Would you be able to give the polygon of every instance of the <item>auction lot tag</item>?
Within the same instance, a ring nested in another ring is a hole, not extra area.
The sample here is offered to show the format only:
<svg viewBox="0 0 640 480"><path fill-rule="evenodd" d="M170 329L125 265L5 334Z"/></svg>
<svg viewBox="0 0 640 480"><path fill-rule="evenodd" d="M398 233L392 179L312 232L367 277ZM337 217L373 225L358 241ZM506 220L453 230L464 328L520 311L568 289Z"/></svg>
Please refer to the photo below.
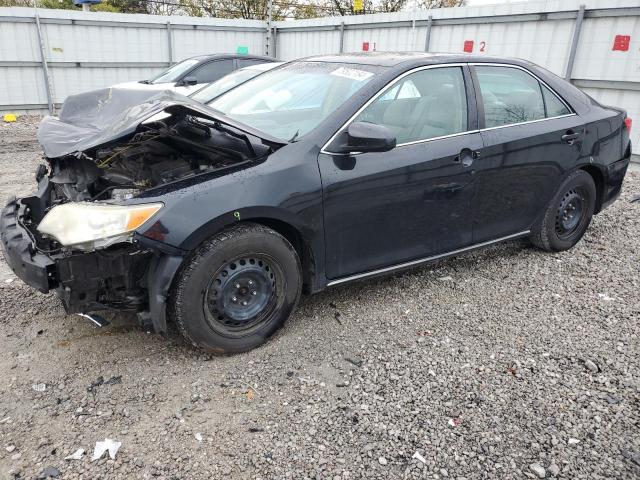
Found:
<svg viewBox="0 0 640 480"><path fill-rule="evenodd" d="M373 73L362 70L355 69L343 67L340 67L330 73L332 75L338 76L346 78L357 81L362 81L367 79L373 75Z"/></svg>

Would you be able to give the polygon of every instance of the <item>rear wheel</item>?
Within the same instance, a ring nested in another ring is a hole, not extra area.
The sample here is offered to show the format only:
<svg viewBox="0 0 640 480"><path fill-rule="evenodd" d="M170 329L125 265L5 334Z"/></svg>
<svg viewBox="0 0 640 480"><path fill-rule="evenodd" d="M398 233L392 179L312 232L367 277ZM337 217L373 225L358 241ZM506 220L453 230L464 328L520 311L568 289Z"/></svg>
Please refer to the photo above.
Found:
<svg viewBox="0 0 640 480"><path fill-rule="evenodd" d="M586 231L592 218L595 207L596 195L596 188L592 177L585 171L579 170L572 173L562 184L558 191L549 204L541 221L532 228L531 241L538 247L548 251L563 251L571 248L580 240Z"/></svg>
<svg viewBox="0 0 640 480"><path fill-rule="evenodd" d="M170 311L181 333L192 344L212 353L236 353L249 350L261 344L286 321L300 297L301 285L301 267L297 253L288 241L278 233L264 226L256 224L241 224L220 233L203 243L194 253L180 272L170 300Z"/></svg>

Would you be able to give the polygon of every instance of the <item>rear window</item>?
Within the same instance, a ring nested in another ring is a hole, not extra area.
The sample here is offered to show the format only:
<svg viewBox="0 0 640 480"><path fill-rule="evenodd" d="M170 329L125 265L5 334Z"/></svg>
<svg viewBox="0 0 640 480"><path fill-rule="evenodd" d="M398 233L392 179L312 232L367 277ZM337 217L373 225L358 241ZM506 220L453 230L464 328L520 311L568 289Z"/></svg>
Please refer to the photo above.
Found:
<svg viewBox="0 0 640 480"><path fill-rule="evenodd" d="M571 113L567 107L556 95L529 73L518 68L495 66L475 66L484 108L486 128L496 127L555 117Z"/></svg>

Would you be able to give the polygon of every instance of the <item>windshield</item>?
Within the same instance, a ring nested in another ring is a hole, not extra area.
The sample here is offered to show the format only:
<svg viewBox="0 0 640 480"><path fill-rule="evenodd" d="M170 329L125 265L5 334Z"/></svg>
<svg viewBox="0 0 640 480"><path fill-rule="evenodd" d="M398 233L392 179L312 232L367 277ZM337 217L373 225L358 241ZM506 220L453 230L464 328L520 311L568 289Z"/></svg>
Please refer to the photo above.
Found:
<svg viewBox="0 0 640 480"><path fill-rule="evenodd" d="M338 108L384 67L367 65L312 62L293 62L275 70L264 73L230 91L209 103L211 107L223 113L229 117L282 140L291 141L309 132Z"/></svg>
<svg viewBox="0 0 640 480"><path fill-rule="evenodd" d="M237 70L214 82L208 85L191 95L189 96L195 100L202 103L207 103L236 86L264 72L256 69L245 69L243 70Z"/></svg>
<svg viewBox="0 0 640 480"><path fill-rule="evenodd" d="M180 77L184 73L196 65L200 61L197 59L187 59L183 61L176 64L165 70L159 74L155 77L149 80L149 83L155 84L162 83L172 83L177 81Z"/></svg>

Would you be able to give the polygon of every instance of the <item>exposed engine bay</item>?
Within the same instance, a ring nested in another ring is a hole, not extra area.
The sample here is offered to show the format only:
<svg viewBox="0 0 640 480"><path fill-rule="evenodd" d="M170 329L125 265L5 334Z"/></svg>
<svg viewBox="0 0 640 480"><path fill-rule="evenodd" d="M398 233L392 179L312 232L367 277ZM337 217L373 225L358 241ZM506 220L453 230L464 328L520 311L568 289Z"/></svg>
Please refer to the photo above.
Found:
<svg viewBox="0 0 640 480"><path fill-rule="evenodd" d="M164 119L141 124L136 132L130 137L85 151L47 160L51 166L50 181L53 185L56 201L72 201L125 200L136 196L149 189L206 173L217 172L234 167L247 166L270 153L270 147L251 140L247 134L218 122L189 115L174 115Z"/></svg>
<svg viewBox="0 0 640 480"><path fill-rule="evenodd" d="M82 313L111 308L138 312L142 325L149 326L152 317L157 328L163 329L165 312L161 306L168 287L166 271L175 271L182 261L181 252L159 250L158 244L163 234L161 224L146 237L136 236L136 230L164 206L157 197L261 163L279 145L225 119L218 120L215 112L174 94L164 93L142 103L122 108L137 92L112 92L106 89L68 98L59 117L45 117L38 130L38 138L43 148L47 165L41 164L36 172L38 191L31 196L11 200L0 216L3 246L12 269L41 292L56 290L68 313Z"/></svg>

